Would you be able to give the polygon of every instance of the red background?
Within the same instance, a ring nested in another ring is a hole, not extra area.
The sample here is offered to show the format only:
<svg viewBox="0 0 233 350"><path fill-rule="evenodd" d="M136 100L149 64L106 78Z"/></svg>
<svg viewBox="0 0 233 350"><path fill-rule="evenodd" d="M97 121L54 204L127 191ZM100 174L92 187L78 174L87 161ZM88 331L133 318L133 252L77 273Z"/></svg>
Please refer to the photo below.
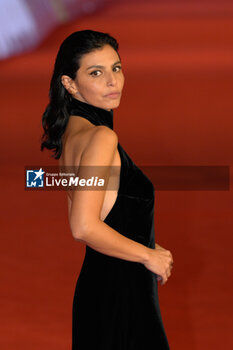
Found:
<svg viewBox="0 0 233 350"><path fill-rule="evenodd" d="M24 191L24 166L37 164L57 165L48 151L40 152L40 138L42 133L41 116L48 101L48 90L55 57L61 41L73 31L84 29L105 31L116 37L120 44L120 53L126 80L120 107L114 111L114 128L119 136L119 141L137 165L232 165L233 147L232 135L233 127L232 109L233 105L233 7L231 1L170 1L164 2L146 1L126 1L110 5L95 13L60 27L35 51L0 63L1 131L1 271L1 327L3 334L1 341L3 349L63 350L71 349L71 314L73 293L85 252L85 246L72 239L67 216L67 201L65 192ZM231 191L156 191L155 196L155 233L157 242L172 252L174 260L172 275L164 286L159 286L160 307L171 350L231 349L232 344L232 252L233 196Z"/></svg>

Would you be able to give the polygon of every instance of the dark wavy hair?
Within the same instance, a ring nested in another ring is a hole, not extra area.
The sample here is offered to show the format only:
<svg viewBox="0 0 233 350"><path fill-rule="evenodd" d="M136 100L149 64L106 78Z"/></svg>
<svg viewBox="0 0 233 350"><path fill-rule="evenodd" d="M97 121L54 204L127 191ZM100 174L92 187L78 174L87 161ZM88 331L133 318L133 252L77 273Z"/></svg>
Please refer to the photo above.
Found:
<svg viewBox="0 0 233 350"><path fill-rule="evenodd" d="M41 152L45 148L55 151L52 157L59 159L62 152L62 143L61 138L66 128L69 118L69 107L72 97L62 84L61 79L62 75L67 75L72 79L76 79L76 74L80 66L80 60L84 54L87 54L108 44L115 50L120 58L118 51L119 45L115 38L106 33L90 30L84 30L71 33L62 43L59 49L55 62L53 73L50 84L49 97L49 102L42 117L42 124L44 131L41 140Z"/></svg>

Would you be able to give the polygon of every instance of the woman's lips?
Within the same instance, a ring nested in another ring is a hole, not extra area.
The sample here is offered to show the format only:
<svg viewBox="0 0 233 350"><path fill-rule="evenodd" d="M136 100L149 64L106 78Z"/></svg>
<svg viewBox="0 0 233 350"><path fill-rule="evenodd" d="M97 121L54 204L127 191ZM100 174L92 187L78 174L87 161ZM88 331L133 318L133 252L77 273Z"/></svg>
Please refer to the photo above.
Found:
<svg viewBox="0 0 233 350"><path fill-rule="evenodd" d="M105 95L105 97L112 98L118 98L120 94L119 92L115 93L111 93L107 95Z"/></svg>

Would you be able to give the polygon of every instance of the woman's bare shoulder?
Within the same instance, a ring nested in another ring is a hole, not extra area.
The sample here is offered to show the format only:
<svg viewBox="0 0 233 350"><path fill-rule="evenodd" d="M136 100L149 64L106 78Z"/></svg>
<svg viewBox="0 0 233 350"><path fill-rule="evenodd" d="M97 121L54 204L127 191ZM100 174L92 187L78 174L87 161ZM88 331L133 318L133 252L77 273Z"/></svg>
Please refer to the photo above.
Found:
<svg viewBox="0 0 233 350"><path fill-rule="evenodd" d="M115 131L104 125L98 125L100 126L95 126L75 133L67 140L63 150L63 158L67 160L71 164L77 164L81 158L83 153L89 150L100 149L111 152L110 148L115 148L118 142L118 137Z"/></svg>
<svg viewBox="0 0 233 350"><path fill-rule="evenodd" d="M73 134L72 138L69 140L74 144L78 144L79 142L89 144L93 139L95 140L102 137L104 138L106 137L114 139L118 138L116 132L108 127L104 125L100 125L92 127L91 127L77 132Z"/></svg>
<svg viewBox="0 0 233 350"><path fill-rule="evenodd" d="M114 142L118 141L118 137L115 131L104 125L100 125L96 127L92 131L92 135L90 132L89 137L89 139L87 143L87 146L91 144L92 143L99 143L104 145L105 143L110 142Z"/></svg>
<svg viewBox="0 0 233 350"><path fill-rule="evenodd" d="M115 131L103 125L102 125L95 127L94 130L89 131L83 138L83 140L81 140L77 141L77 145L73 146L78 148L78 145L80 141L82 142L82 154L85 152L102 152L107 153L105 152L110 152L110 153L115 149L118 142L118 137Z"/></svg>

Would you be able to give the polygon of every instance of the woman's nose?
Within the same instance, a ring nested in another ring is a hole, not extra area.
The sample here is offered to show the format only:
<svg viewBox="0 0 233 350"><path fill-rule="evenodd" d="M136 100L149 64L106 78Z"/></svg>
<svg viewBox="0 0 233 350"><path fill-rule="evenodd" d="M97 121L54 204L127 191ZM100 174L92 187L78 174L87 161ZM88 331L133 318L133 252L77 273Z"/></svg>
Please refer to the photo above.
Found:
<svg viewBox="0 0 233 350"><path fill-rule="evenodd" d="M107 74L107 85L115 85L116 83L116 78L113 72L111 72Z"/></svg>

